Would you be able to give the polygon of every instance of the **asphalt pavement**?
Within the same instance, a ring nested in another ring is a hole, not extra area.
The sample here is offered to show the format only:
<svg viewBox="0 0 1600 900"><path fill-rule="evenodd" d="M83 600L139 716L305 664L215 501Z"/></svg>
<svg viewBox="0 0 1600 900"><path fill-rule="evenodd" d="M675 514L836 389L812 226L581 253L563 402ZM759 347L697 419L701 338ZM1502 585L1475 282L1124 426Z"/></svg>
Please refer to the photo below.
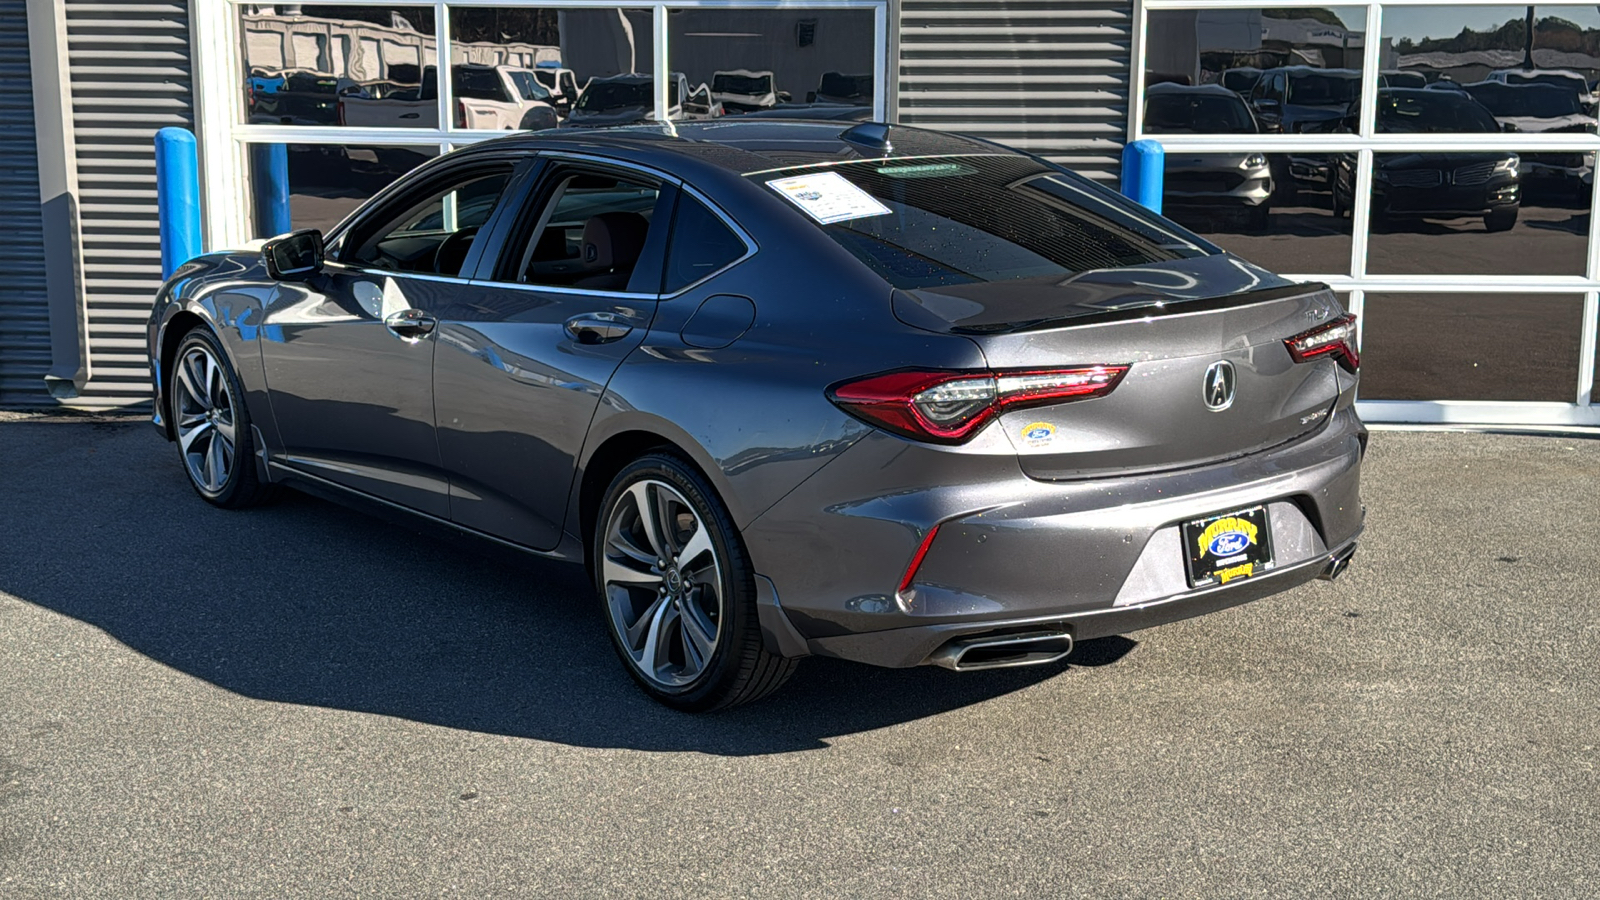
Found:
<svg viewBox="0 0 1600 900"><path fill-rule="evenodd" d="M579 571L555 564L506 560L306 496L240 514L211 509L188 490L173 450L143 424L51 420L0 422L0 898L471 896L652 897L1593 897L1600 882L1600 441L1562 437L1376 432L1366 467L1368 533L1348 576L1211 616L1081 646L1064 665L998 672L890 671L813 658L784 690L758 705L704 718L671 713L642 698L615 660Z"/></svg>

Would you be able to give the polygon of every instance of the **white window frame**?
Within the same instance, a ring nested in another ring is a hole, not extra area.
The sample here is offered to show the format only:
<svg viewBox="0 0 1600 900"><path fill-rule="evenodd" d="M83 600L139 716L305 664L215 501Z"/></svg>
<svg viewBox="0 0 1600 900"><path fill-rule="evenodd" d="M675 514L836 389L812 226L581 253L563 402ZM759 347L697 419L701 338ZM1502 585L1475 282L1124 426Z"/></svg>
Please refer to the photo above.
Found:
<svg viewBox="0 0 1600 900"><path fill-rule="evenodd" d="M1594 178L1585 276L1370 275L1366 272L1374 152L1497 150L1516 152L1600 152L1600 136L1575 134L1408 135L1375 133L1377 79L1381 62L1382 15L1386 7L1525 6L1500 0L1383 0L1376 2L1332 0L1326 7L1366 7L1360 128L1357 135L1252 135L1246 148L1235 135L1154 135L1168 152L1217 152L1228 148L1280 152L1356 153L1358 162L1349 269L1345 272L1291 273L1286 278L1327 282L1334 290L1347 294L1349 310L1361 317L1366 293L1460 294L1465 293L1580 294L1583 298L1579 363L1572 403L1472 401L1359 401L1359 412L1368 421L1438 425L1520 425L1581 429L1600 428L1600 406L1593 403L1597 327L1600 323L1600 177ZM1293 7L1297 4L1238 0L1135 0L1137 58L1132 63L1127 134L1129 141L1144 138L1145 67L1142 48L1147 46L1149 12L1168 10L1259 9ZM1534 3L1541 11L1566 6L1593 7L1593 3Z"/></svg>
<svg viewBox="0 0 1600 900"><path fill-rule="evenodd" d="M239 7L259 4L238 0L193 0L192 7L194 86L201 160L206 247L240 247L249 241L253 232L248 149L251 144L264 143L436 147L441 154L460 146L508 135L505 131L454 128L452 87L448 72L451 42L449 9L454 7L503 8L522 6L543 9L622 9L651 10L656 119L665 120L668 107L670 59L668 10L688 8L799 10L871 10L875 15L873 119L885 121L890 76L888 50L888 0L668 0L638 3L597 0L445 0L403 4L433 7L438 85L439 128L353 128L334 126L287 126L244 123L243 90L245 71L239 31ZM326 0L321 5L374 7L386 5L376 0Z"/></svg>

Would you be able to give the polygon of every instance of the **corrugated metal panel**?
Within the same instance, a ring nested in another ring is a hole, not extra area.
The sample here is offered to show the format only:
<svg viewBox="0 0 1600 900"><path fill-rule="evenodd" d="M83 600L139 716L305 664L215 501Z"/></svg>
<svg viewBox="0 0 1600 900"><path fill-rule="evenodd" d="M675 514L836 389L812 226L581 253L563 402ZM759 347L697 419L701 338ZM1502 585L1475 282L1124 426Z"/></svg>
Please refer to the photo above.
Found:
<svg viewBox="0 0 1600 900"><path fill-rule="evenodd" d="M147 402L149 395L148 370L145 361L144 328L160 278L153 139L157 129L170 125L193 128L188 1L99 3L67 0L65 8L79 192L91 378L74 405L100 408Z"/></svg>
<svg viewBox="0 0 1600 900"><path fill-rule="evenodd" d="M905 0L901 5L898 105L900 122L989 138L1064 163L1088 176L1110 180L1120 171L1119 154L1126 135L1133 14L1131 3L1112 0Z"/></svg>
<svg viewBox="0 0 1600 900"><path fill-rule="evenodd" d="M5 284L0 291L0 407L33 407L53 404L42 379L50 366L50 341L32 94L26 0L0 0L0 235L0 268Z"/></svg>

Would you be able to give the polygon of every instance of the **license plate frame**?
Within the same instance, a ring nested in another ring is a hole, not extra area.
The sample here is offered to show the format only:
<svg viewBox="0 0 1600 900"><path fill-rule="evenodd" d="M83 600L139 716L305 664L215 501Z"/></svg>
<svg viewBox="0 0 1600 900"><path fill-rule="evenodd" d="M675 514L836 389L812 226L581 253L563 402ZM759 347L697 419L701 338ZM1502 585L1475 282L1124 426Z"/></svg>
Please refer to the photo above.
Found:
<svg viewBox="0 0 1600 900"><path fill-rule="evenodd" d="M1191 589L1223 585L1258 576L1274 567L1274 559L1269 515L1265 503L1184 522L1181 527L1186 573Z"/></svg>

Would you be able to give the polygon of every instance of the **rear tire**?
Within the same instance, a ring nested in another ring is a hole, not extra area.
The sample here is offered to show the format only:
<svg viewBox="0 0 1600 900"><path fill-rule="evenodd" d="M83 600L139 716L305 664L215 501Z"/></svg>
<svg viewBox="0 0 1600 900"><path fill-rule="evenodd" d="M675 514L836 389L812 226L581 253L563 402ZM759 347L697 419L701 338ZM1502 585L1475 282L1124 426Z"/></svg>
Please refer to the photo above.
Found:
<svg viewBox="0 0 1600 900"><path fill-rule="evenodd" d="M1519 212L1519 208L1513 208L1492 211L1484 215L1484 222L1486 230L1491 233L1498 233L1511 230L1516 224Z"/></svg>
<svg viewBox="0 0 1600 900"><path fill-rule="evenodd" d="M595 583L615 651L640 688L658 702L681 711L698 712L726 708L760 699L788 681L799 662L766 651L757 617L754 571L729 513L705 478L690 465L668 453L651 453L628 465L614 478L603 499L591 544Z"/></svg>
<svg viewBox="0 0 1600 900"><path fill-rule="evenodd" d="M274 496L275 486L260 481L257 475L255 442L248 410L243 401L244 391L220 342L206 327L200 325L183 336L168 375L168 405L180 458L191 486L207 502L226 509L242 509L261 504Z"/></svg>

